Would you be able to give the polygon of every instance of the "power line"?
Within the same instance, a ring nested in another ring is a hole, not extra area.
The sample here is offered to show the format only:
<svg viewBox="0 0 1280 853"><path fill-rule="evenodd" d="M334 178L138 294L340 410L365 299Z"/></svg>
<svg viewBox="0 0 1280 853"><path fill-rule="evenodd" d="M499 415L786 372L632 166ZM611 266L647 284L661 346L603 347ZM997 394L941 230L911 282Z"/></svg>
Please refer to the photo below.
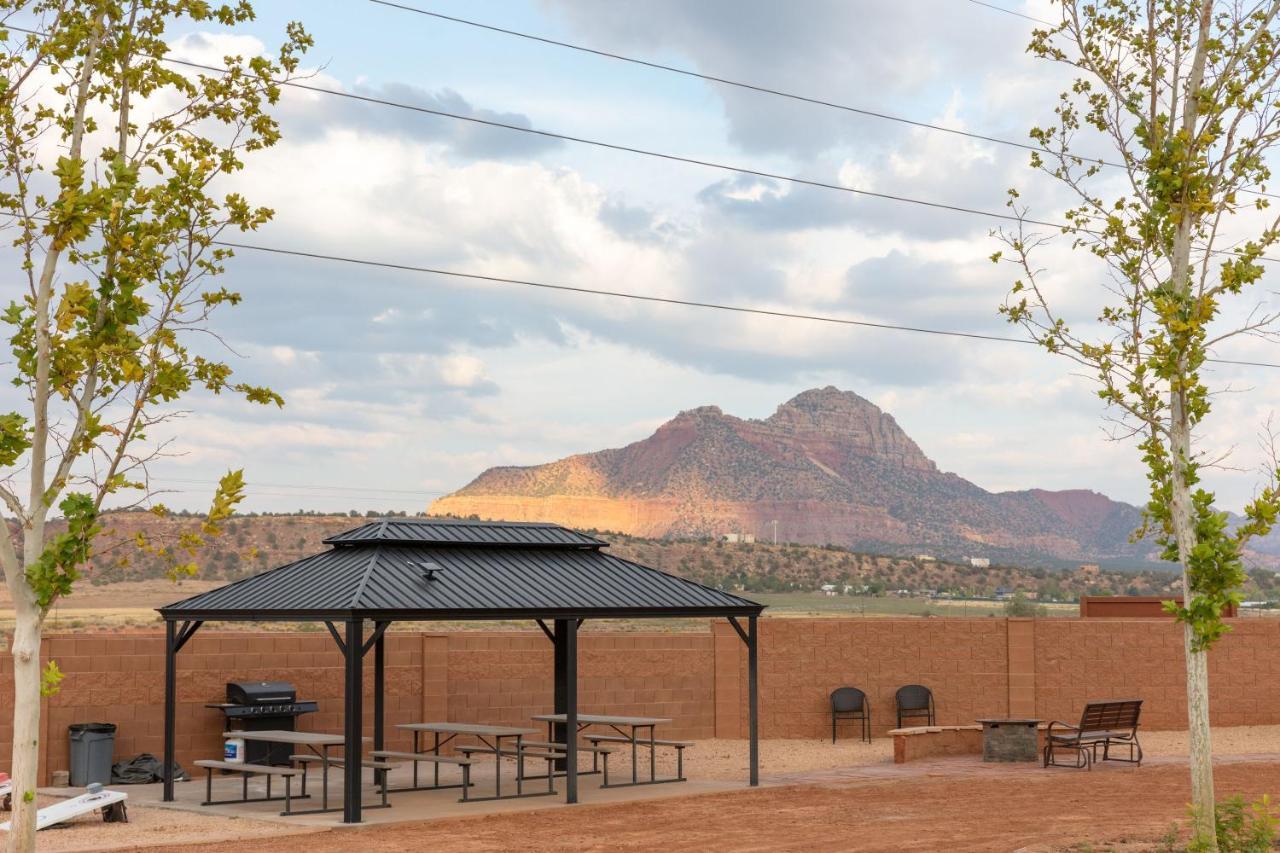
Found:
<svg viewBox="0 0 1280 853"><path fill-rule="evenodd" d="M863 189L811 179L807 179L685 156L635 147L471 116L365 95L324 88L294 81L272 81L277 84L311 92L423 114L632 154L806 186L976 216L1064 230L1073 230L1097 236L1098 232L1063 223L1021 217L1017 215ZM225 75L228 69L180 59L166 57L164 62ZM8 28L43 36L40 32L14 27ZM1213 254L1235 254L1227 250L1214 250ZM1260 260L1273 261L1277 260L1263 256Z"/></svg>
<svg viewBox="0 0 1280 853"><path fill-rule="evenodd" d="M1059 26L1055 23L1006 8L981 0L968 0L970 3L1010 15L1018 17L1037 23L1052 27Z"/></svg>
<svg viewBox="0 0 1280 853"><path fill-rule="evenodd" d="M715 83L871 118L904 124L915 127L1053 156L1054 152L1041 146L986 134L963 130L778 89L732 79L573 43L385 0L368 0L378 5L505 35ZM1050 22L977 0L968 0L976 4L1050 26L1055 26ZM1100 158L1078 155L1084 161L1112 168L1125 169L1125 165ZM1265 197L1280 198L1280 194L1244 189L1246 193Z"/></svg>
<svg viewBox="0 0 1280 853"><path fill-rule="evenodd" d="M366 95L325 88L292 80L274 82L279 85L330 96L547 138L723 171L867 197L1007 221L1015 221L1058 229L1068 228L1066 224L1032 219L1022 219L1016 215L862 189L811 179L807 179L664 152L656 151L524 126ZM226 75L229 69L166 56L164 62ZM46 37L44 33L10 25L9 29Z"/></svg>
<svg viewBox="0 0 1280 853"><path fill-rule="evenodd" d="M646 302L771 317L948 337L1039 346L1033 340L953 330L946 330L778 310L655 296L624 291L608 290L464 272L455 270L343 256L218 240L214 244L226 247L301 258L418 273L437 275L498 284L528 287L555 291L603 296ZM1280 364L1224 359L1207 359L1216 363L1280 369Z"/></svg>
<svg viewBox="0 0 1280 853"><path fill-rule="evenodd" d="M1031 340L949 330L943 330L742 306L729 305L494 276L428 267L332 255L227 241L215 240L216 245L274 254L453 277L481 281L690 307L932 335L1035 345ZM1013 215L870 191L739 167L703 160L567 135L368 96L333 90L292 81L275 81L280 84L318 93L488 126L630 153L821 188L963 213L1060 229L1069 228L1064 224L1024 218ZM184 60L165 58L168 62L221 74L229 73L227 69ZM1280 369L1280 364L1219 359L1209 359L1217 363ZM45 36L39 32L12 26L8 28ZM1227 250L1214 250L1213 254L1235 254ZM1278 260L1264 256L1259 259L1274 262Z"/></svg>
<svg viewBox="0 0 1280 853"><path fill-rule="evenodd" d="M247 479L245 485L262 487L323 491L338 491L349 497L354 492L367 492L377 494L397 494L417 496L447 494L447 492L435 490L423 490L345 486L331 486L310 484L268 483ZM184 478L152 477L150 482L204 485L218 485L220 481Z"/></svg>
<svg viewBox="0 0 1280 853"><path fill-rule="evenodd" d="M766 86L739 81L710 74L559 40L384 0L368 0L375 4L514 37L677 74L706 81L779 97L877 119L895 122L921 128L1033 151L1045 151L1039 146L962 130L786 91Z"/></svg>
<svg viewBox="0 0 1280 853"><path fill-rule="evenodd" d="M1007 221L1016 221L1058 229L1067 228L1067 224L1021 218L1015 215L935 201L879 192L816 180L796 177L691 157L598 140L451 112L365 95L335 90L292 81L275 81L279 84L316 93L496 128L547 138L723 171L867 197ZM212 72L225 74L228 70L183 60L169 59L172 63Z"/></svg>

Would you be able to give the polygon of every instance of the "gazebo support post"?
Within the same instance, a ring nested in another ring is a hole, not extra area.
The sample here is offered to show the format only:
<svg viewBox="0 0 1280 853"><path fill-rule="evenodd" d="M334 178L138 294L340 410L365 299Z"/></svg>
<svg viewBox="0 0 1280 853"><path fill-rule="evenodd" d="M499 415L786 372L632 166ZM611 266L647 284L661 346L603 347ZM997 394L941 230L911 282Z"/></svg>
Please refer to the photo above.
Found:
<svg viewBox="0 0 1280 853"><path fill-rule="evenodd" d="M377 631L374 646L374 708L373 747L375 751L384 749L385 725L385 634L385 623L380 623L377 627ZM386 771L375 771L375 779L381 783L381 774Z"/></svg>
<svg viewBox="0 0 1280 853"><path fill-rule="evenodd" d="M553 711L557 714L567 714L568 679L567 659L566 655L568 626L571 620L557 619L554 623L553 643L554 669L554 692ZM553 742L567 744L566 735L567 728L565 723L555 723L553 727ZM563 757L554 762L556 770L563 771L567 765Z"/></svg>
<svg viewBox="0 0 1280 853"><path fill-rule="evenodd" d="M759 786L758 726L758 698L757 681L758 659L758 616L748 616L748 671L749 755L749 786Z"/></svg>
<svg viewBox="0 0 1280 853"><path fill-rule="evenodd" d="M749 785L758 787L758 681L757 677L758 665L758 616L752 615L748 617L748 628L744 630L735 616L728 617L729 622L746 646L748 651L748 724L749 746Z"/></svg>
<svg viewBox="0 0 1280 853"><path fill-rule="evenodd" d="M163 802L172 802L174 798L174 783L172 770L175 758L176 722L176 623L172 620L165 620L166 640L165 673L163 795Z"/></svg>
<svg viewBox="0 0 1280 853"><path fill-rule="evenodd" d="M190 639L203 624L201 620L184 621L179 629L174 619L166 619L165 692L164 719L164 762L162 766L163 786L163 801L171 803L174 799L173 789L176 761L176 654Z"/></svg>
<svg viewBox="0 0 1280 853"><path fill-rule="evenodd" d="M355 618L346 621L346 637L343 650L345 658L344 765L344 823L361 823L362 719L362 704L363 619Z"/></svg>
<svg viewBox="0 0 1280 853"><path fill-rule="evenodd" d="M578 803L578 771L577 748L578 717L577 664L577 620L557 620L557 636L562 625L564 629L564 694L566 722L565 749L565 800L567 804Z"/></svg>

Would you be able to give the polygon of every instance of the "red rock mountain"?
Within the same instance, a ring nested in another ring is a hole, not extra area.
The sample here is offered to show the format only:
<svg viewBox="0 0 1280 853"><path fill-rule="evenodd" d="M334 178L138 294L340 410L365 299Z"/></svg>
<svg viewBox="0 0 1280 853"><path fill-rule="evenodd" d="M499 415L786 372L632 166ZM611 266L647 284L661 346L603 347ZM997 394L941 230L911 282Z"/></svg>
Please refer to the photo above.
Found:
<svg viewBox="0 0 1280 853"><path fill-rule="evenodd" d="M954 474L941 472L891 416L856 394L831 387L803 392L763 420L735 418L712 406L682 412L647 438L625 447L578 455L542 465L490 468L464 488L433 503L431 513L517 520L541 520L649 537L714 535L739 531L770 539L775 519L780 540L816 544L835 544L864 550L1048 562L1091 560L1143 561L1151 548L1129 544L1128 535L1139 523L1138 509L1089 491L991 493Z"/></svg>

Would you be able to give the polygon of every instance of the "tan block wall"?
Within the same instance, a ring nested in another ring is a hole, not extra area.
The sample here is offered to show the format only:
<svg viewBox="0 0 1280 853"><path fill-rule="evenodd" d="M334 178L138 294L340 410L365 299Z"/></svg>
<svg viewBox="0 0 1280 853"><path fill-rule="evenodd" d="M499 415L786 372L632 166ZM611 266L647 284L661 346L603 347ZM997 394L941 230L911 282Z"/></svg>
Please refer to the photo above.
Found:
<svg viewBox="0 0 1280 853"><path fill-rule="evenodd" d="M1034 716L1046 719L1076 719L1086 701L1131 696L1144 698L1144 728L1185 727L1181 627L1166 619L1134 620L1030 619L764 619L760 623L760 732L764 738L829 738L829 693L838 686L856 686L868 692L875 736L896 727L892 694L901 684L924 683L935 692L938 725L968 725L983 716ZM747 658L745 646L730 625L720 619L703 632L669 633L586 632L580 636L580 709L587 712L654 715L674 719L666 734L683 739L747 736ZM538 631L509 632L391 633L387 635L387 715L389 747L408 746L408 736L394 729L394 723L427 720L528 724L530 715L552 710L552 644ZM300 698L318 700L322 711L299 718L303 730L341 731L343 663L328 633L240 633L200 631L178 657L178 758L183 764L220 753L223 716L203 704L223 700L225 682L234 679L288 680L298 685ZM118 724L116 758L163 750L163 636L82 634L49 636L43 650L67 673L60 692L44 702L44 773L68 767L67 724L102 720ZM1240 619L1211 655L1212 715L1214 725L1280 724L1280 620ZM12 691L11 659L0 654L0 768L8 768L12 729L7 709ZM365 664L365 729L372 728L372 655ZM857 736L848 724L841 737Z"/></svg>
<svg viewBox="0 0 1280 853"><path fill-rule="evenodd" d="M760 664L761 737L830 737L829 693L839 686L855 686L868 694L874 737L898 727L893 696L899 687L912 683L925 684L934 692L938 725L971 724L976 717L1006 714L1009 706L1009 645L1006 619L761 619ZM745 708L745 649L741 655L739 706ZM852 736L852 724L846 723L845 736Z"/></svg>

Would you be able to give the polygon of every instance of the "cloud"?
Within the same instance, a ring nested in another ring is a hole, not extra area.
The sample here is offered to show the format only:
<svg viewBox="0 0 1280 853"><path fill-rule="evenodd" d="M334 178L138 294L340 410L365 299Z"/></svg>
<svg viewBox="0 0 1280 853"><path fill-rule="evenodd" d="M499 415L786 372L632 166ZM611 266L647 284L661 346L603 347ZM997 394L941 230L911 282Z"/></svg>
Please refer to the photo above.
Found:
<svg viewBox="0 0 1280 853"><path fill-rule="evenodd" d="M453 157L462 160L516 160L533 158L563 146L560 140L432 114L349 98L290 90L279 116L285 133L297 139L321 138L336 128L409 140L443 147ZM449 88L432 91L402 83L388 83L378 86L360 85L344 88L335 80L323 79L306 83L366 98L524 128L533 128L532 120L524 113L502 112L476 107L459 93Z"/></svg>
<svg viewBox="0 0 1280 853"><path fill-rule="evenodd" d="M902 4L850 3L840 0L814 0L799 7L786 4L708 0L692 3L670 0L624 3L581 3L565 0L543 1L590 45L694 67L704 73L863 108L892 113L911 112L935 96L941 80L948 90L981 80L986 73L1017 74L1029 63L1022 55L1027 29L1009 17L947 0L918 0ZM731 141L748 151L779 152L808 157L845 145L891 147L905 128L867 117L725 86L705 84L722 103Z"/></svg>

